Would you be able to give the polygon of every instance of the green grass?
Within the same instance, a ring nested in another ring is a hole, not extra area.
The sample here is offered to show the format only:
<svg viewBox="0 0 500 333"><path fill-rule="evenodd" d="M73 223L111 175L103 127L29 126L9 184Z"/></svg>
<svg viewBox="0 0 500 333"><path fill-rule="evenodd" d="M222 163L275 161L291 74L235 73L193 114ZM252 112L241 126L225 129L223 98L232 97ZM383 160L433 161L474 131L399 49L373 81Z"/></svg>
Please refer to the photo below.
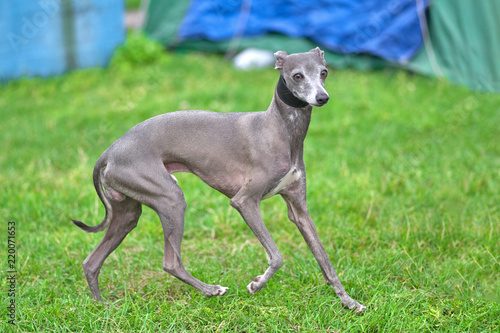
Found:
<svg viewBox="0 0 500 333"><path fill-rule="evenodd" d="M139 9L139 8L141 4L142 0L126 0L126 9L131 10L135 10Z"/></svg>
<svg viewBox="0 0 500 333"><path fill-rule="evenodd" d="M231 287L226 297L208 298L162 271L163 235L157 215L145 208L138 226L104 264L99 280L103 297L118 306L109 308L93 302L80 264L101 240L103 234L86 234L71 224L70 217L97 225L105 214L93 188L91 175L94 162L109 145L135 124L157 114L182 109L208 109L222 112L264 110L268 106L279 74L271 69L248 72L237 71L219 56L165 54L158 46L132 34L127 45L118 51L109 68L77 71L52 79L23 79L0 87L0 212L4 222L3 245L6 249L7 221L16 221L17 268L17 325L7 326L7 282L2 276L0 324L20 332L146 332L150 331L235 332L466 332L498 331L500 327L500 209L500 95L473 92L447 83L394 70L370 72L331 69L326 86L332 100L323 108L315 110L304 149L308 175L308 204L323 243L349 294L369 307L363 316L343 310L333 290L326 285L316 262L294 225L287 220L285 203L278 196L262 202L262 216L285 259L283 267L265 288L252 297L244 290L250 279L266 270L267 262L263 249L237 212L229 206L229 200L189 174L177 174L188 203L183 251L184 264L193 275L206 282ZM1 270L7 274L6 250Z"/></svg>

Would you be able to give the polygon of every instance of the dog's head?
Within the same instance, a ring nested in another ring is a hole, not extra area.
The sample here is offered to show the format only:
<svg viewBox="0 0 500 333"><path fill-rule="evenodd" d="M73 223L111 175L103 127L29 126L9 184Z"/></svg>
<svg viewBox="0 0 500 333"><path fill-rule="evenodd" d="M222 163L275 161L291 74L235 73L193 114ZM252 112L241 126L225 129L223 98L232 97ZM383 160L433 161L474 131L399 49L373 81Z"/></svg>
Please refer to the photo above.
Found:
<svg viewBox="0 0 500 333"><path fill-rule="evenodd" d="M279 51L275 53L276 60L275 69L279 70L284 80L287 87L293 94L296 98L313 106L320 107L326 104L329 100L329 96L324 87L325 80L328 75L328 71L326 62L324 58L324 52L317 47L308 52L288 55L285 51Z"/></svg>

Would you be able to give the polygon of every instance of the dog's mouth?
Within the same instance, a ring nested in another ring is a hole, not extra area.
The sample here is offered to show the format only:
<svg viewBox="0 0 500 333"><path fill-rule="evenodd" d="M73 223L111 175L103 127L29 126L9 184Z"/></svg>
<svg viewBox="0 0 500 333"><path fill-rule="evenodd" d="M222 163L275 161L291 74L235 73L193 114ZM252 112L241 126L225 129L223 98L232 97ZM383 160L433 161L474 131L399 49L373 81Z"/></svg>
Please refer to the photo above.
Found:
<svg viewBox="0 0 500 333"><path fill-rule="evenodd" d="M312 105L314 107L322 107L328 103L328 101L327 101L320 103L318 102L314 103L310 103L310 105Z"/></svg>

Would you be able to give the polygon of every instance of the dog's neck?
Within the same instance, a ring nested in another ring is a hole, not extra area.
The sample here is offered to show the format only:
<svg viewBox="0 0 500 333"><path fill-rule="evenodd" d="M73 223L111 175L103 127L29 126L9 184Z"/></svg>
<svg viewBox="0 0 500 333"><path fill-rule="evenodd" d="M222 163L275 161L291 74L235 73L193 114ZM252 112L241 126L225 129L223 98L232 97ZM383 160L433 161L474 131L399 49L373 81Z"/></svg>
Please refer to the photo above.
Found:
<svg viewBox="0 0 500 333"><path fill-rule="evenodd" d="M290 90L286 86L282 77L281 76L276 87L273 100L270 106L271 114L278 114L284 124L288 137L288 141L290 142L291 156L292 161L297 161L303 150L303 142L306 136L311 118L312 110L312 106L311 105L296 98Z"/></svg>

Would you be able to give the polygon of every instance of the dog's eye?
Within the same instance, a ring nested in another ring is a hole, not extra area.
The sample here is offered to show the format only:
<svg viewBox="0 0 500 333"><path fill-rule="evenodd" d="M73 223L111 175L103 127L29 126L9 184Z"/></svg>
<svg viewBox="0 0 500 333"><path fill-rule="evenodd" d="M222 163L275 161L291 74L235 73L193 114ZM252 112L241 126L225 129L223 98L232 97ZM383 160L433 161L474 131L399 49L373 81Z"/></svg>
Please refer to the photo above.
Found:
<svg viewBox="0 0 500 333"><path fill-rule="evenodd" d="M328 74L328 71L326 70L322 70L320 74L321 78L326 78Z"/></svg>
<svg viewBox="0 0 500 333"><path fill-rule="evenodd" d="M293 78L296 80L299 80L303 78L303 75L299 73L295 73L297 74L294 74Z"/></svg>

